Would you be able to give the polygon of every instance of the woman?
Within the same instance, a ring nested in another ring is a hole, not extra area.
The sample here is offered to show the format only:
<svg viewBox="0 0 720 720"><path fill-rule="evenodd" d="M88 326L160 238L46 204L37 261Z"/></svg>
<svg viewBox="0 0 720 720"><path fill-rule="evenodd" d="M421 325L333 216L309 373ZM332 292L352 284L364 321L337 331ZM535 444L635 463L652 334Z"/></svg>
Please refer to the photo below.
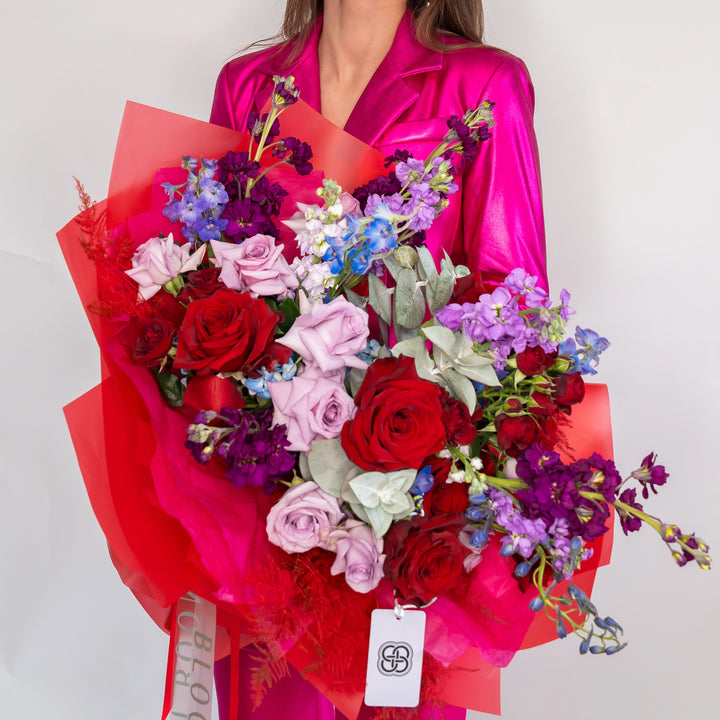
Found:
<svg viewBox="0 0 720 720"><path fill-rule="evenodd" d="M547 287L543 227L537 151L532 125L533 89L523 62L505 52L482 45L482 2L478 0L288 0L281 44L237 58L226 65L219 76L210 121L233 128L244 129L251 110L261 111L273 87L272 75L292 75L304 101L348 133L388 154L399 148L411 150L416 157L426 157L447 132L446 118L476 107L482 100L494 101L496 125L491 141L484 143L472 162L458 171L460 190L427 234L427 245L437 260L447 250L455 263L463 263L487 277L502 277L518 265L538 276L540 284ZM256 716L279 719L291 708L294 718L333 718L333 709L297 675L278 684ZM218 691L222 718L227 716L229 662L218 663ZM466 715L462 708L444 710L446 720L459 720ZM248 707L238 717L250 717Z"/></svg>

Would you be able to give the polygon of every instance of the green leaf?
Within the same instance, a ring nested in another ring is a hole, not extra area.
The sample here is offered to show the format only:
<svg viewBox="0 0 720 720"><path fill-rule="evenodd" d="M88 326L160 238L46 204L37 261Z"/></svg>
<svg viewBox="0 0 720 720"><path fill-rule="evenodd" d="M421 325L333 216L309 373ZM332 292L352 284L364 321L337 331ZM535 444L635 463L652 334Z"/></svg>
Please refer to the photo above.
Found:
<svg viewBox="0 0 720 720"><path fill-rule="evenodd" d="M278 304L278 310L283 314L283 319L278 326L278 330L283 334L287 332L300 314L299 309L295 301L291 298L287 298Z"/></svg>
<svg viewBox="0 0 720 720"><path fill-rule="evenodd" d="M383 321L389 325L392 321L392 300L391 302L392 293L385 285L381 279L372 273L368 274L369 298L369 304Z"/></svg>
<svg viewBox="0 0 720 720"><path fill-rule="evenodd" d="M183 406L185 387L180 377L168 372L159 371L155 375L161 394L168 405L175 408Z"/></svg>

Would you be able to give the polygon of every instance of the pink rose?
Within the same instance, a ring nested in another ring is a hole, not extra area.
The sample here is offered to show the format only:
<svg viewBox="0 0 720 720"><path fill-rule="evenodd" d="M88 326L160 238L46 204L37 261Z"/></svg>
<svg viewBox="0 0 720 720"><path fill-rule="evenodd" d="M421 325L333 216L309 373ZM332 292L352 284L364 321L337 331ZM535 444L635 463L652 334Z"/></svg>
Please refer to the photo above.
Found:
<svg viewBox="0 0 720 720"><path fill-rule="evenodd" d="M215 264L221 268L220 279L228 288L248 292L254 297L277 295L284 298L289 290L298 288L298 280L282 254L283 245L276 245L274 237L258 234L245 240L239 244L216 241L210 242L215 258Z"/></svg>
<svg viewBox="0 0 720 720"><path fill-rule="evenodd" d="M333 438L338 437L345 422L353 416L356 409L353 400L347 393L342 383L335 378L312 377L306 373L285 382L269 382L268 387L273 402L274 410L273 425L283 424L287 425L287 436L290 443L288 449L294 451L308 451L312 441L318 438Z"/></svg>
<svg viewBox="0 0 720 720"><path fill-rule="evenodd" d="M351 194L348 192L344 191L339 195L339 199L344 215L362 215L359 201Z"/></svg>
<svg viewBox="0 0 720 720"><path fill-rule="evenodd" d="M347 367L365 369L368 365L355 355L364 350L368 341L368 316L364 311L348 302L344 296L340 296L326 304L309 302L301 292L299 300L301 315L297 318L286 335L277 341L298 353L308 366L318 366L323 373Z"/></svg>
<svg viewBox="0 0 720 720"><path fill-rule="evenodd" d="M150 239L138 247L132 258L132 268L124 272L138 283L139 299L147 300L154 296L164 285L182 273L197 269L204 256L206 247L204 244L192 254L190 242L180 245L174 244L172 233L164 239L159 237Z"/></svg>
<svg viewBox="0 0 720 720"><path fill-rule="evenodd" d="M340 509L338 500L322 490L313 482L306 482L290 488L269 511L267 518L267 532L270 542L280 547L287 553L305 552L315 547L323 545L326 535L346 517Z"/></svg>
<svg viewBox="0 0 720 720"><path fill-rule="evenodd" d="M328 536L328 549L335 549L337 556L330 572L333 576L344 572L347 583L355 591L361 593L367 593L376 588L383 576L383 566L386 556L382 554L383 546L383 538L376 538L372 528L357 520L348 520L342 527L334 530Z"/></svg>

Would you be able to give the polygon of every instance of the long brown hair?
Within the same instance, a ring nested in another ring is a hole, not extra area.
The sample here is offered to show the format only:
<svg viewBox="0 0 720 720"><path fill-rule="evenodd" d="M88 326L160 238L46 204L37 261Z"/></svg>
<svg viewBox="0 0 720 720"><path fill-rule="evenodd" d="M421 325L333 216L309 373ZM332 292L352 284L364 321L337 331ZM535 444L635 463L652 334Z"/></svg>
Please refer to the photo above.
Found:
<svg viewBox="0 0 720 720"><path fill-rule="evenodd" d="M477 44L482 44L484 27L482 0L422 0L408 0L407 5L413 15L417 39L426 47L441 51L446 51L459 46L451 41L453 37ZM269 42L281 42L293 40L296 47L302 46L313 28L317 18L324 8L324 0L287 0L284 18L280 32Z"/></svg>

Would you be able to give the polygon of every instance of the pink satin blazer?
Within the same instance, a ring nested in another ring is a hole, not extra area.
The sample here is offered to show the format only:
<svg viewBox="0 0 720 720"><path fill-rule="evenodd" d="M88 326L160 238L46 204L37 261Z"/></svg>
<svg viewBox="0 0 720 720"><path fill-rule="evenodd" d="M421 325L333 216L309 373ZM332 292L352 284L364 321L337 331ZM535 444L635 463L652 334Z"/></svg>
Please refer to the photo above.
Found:
<svg viewBox="0 0 720 720"><path fill-rule="evenodd" d="M460 115L484 100L495 101L493 134L470 164L458 163L457 181L461 190L450 198L450 204L427 233L427 246L437 259L445 248L455 263L463 263L489 277L498 279L516 267L523 267L547 287L544 232L537 146L532 124L534 94L528 71L520 59L491 47L467 47L443 53L427 49L415 39L410 13L406 13L398 28L393 45L362 94L343 130L388 154L397 149L407 149L420 158L428 156L447 131L446 119L453 114ZM263 108L273 86L272 75L293 75L304 101L320 111L320 92L317 44L321 29L321 20L295 60L287 65L288 47L266 49L233 59L221 70L217 83L211 116L212 122L244 131L249 112Z"/></svg>

